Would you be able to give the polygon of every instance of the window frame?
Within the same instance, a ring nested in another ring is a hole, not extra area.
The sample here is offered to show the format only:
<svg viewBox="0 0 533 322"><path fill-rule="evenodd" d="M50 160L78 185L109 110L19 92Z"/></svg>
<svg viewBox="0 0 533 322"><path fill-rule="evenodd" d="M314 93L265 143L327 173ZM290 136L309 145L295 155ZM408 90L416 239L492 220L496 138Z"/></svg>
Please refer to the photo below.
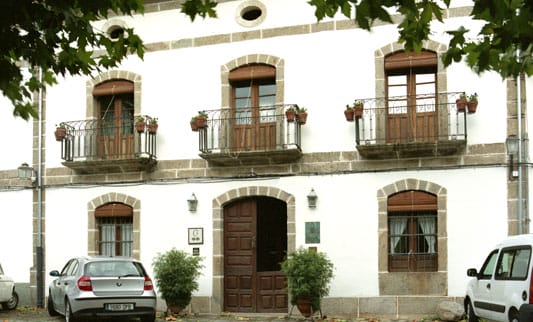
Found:
<svg viewBox="0 0 533 322"><path fill-rule="evenodd" d="M97 232L96 238L97 250L98 255L121 256L132 256L134 251L133 214L133 210L130 206L120 203L111 203L98 207L95 211L95 220ZM102 229L105 224L114 226L113 240L111 241L104 240ZM132 239L123 240L123 224L127 224L131 226L129 234ZM107 249L103 246L109 243L114 243L114 254L105 254L103 250ZM122 248L124 244L128 244L129 253L125 255Z"/></svg>

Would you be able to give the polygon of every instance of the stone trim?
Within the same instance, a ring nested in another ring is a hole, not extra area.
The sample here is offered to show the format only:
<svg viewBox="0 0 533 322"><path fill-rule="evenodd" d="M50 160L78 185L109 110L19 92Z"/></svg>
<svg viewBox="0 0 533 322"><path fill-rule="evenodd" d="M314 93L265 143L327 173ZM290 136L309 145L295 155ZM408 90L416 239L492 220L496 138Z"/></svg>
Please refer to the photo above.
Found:
<svg viewBox="0 0 533 322"><path fill-rule="evenodd" d="M97 197L91 200L87 203L88 217L88 234L87 236L88 248L87 252L89 256L98 255L97 238L98 231L95 218L95 211L98 207L111 202L119 202L130 206L133 210L133 234L132 257L140 260L140 217L141 201L138 199L128 195L114 192L111 192Z"/></svg>
<svg viewBox="0 0 533 322"><path fill-rule="evenodd" d="M395 182L383 187L377 191L378 213L378 265L379 285L380 295L436 295L447 296L447 264L448 260L447 243L447 189L444 187L432 182L413 178L407 178ZM387 207L388 197L399 192L408 190L418 190L430 193L437 196L437 225L438 229L437 234L438 246L438 272L388 272L388 240Z"/></svg>
<svg viewBox="0 0 533 322"><path fill-rule="evenodd" d="M138 115L141 114L141 91L142 79L141 75L129 71L121 70L111 70L102 73L91 79L86 82L86 119L95 119L98 117L97 112L97 104L95 99L92 94L94 87L99 84L106 81L116 79L122 79L132 81L134 84L134 115Z"/></svg>
<svg viewBox="0 0 533 322"><path fill-rule="evenodd" d="M295 200L294 196L285 191L275 187L267 186L248 186L227 191L212 200L213 234L213 258L212 295L211 302L209 306L211 311L208 313L222 313L224 300L224 247L223 242L224 238L223 223L223 211L226 204L243 197L258 196L266 196L275 198L286 203L287 207L287 251L292 253L296 248Z"/></svg>

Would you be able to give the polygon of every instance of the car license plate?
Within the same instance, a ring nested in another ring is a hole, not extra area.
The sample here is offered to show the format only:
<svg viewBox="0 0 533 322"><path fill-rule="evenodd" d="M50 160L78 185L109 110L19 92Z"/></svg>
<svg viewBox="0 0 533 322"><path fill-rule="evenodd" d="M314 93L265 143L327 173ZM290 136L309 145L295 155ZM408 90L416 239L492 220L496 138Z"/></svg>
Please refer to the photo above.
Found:
<svg viewBox="0 0 533 322"><path fill-rule="evenodd" d="M107 303L109 304L105 304L105 309L108 311L129 311L134 309L134 304L132 303Z"/></svg>

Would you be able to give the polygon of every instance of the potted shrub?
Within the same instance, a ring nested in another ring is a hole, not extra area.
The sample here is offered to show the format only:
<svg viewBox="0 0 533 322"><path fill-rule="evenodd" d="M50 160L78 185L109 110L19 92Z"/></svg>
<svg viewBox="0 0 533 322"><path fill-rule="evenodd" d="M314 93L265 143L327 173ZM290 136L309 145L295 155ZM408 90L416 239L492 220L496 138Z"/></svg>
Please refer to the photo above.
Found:
<svg viewBox="0 0 533 322"><path fill-rule="evenodd" d="M158 126L158 122L157 118L152 118L149 120L148 127L149 133L153 134L157 133Z"/></svg>
<svg viewBox="0 0 533 322"><path fill-rule="evenodd" d="M190 122L191 130L195 132L199 131L198 130L197 121L197 117L195 116L193 117L192 117Z"/></svg>
<svg viewBox="0 0 533 322"><path fill-rule="evenodd" d="M325 253L315 251L315 250L300 248L294 252L289 254L281 264L281 270L286 274L287 282L287 287L292 305L296 305L299 310L304 317L309 317L316 311L320 309L321 298L329 294L329 284L333 276L333 272L334 266Z"/></svg>
<svg viewBox="0 0 533 322"><path fill-rule="evenodd" d="M291 105L292 106L289 106L285 112L286 118L288 123L289 122L294 122L296 115L296 111L295 107Z"/></svg>
<svg viewBox="0 0 533 322"><path fill-rule="evenodd" d="M344 114L347 121L351 122L354 121L354 110L352 106L346 105L346 109L344 110Z"/></svg>
<svg viewBox="0 0 533 322"><path fill-rule="evenodd" d="M152 264L154 273L154 278L156 282L158 290L166 302L168 308L172 313L177 314L189 304L192 298L192 293L197 290L199 286L197 280L201 273L201 269L204 267L201 263L203 258L197 256L193 256L183 251L173 248L167 252L158 254L153 260Z"/></svg>
<svg viewBox="0 0 533 322"><path fill-rule="evenodd" d="M353 105L354 113L355 118L361 118L363 114L364 108L364 102L361 100L355 100Z"/></svg>
<svg viewBox="0 0 533 322"><path fill-rule="evenodd" d="M468 101L467 105L468 113L470 113L471 114L476 112L478 104L478 96L476 92L468 97Z"/></svg>
<svg viewBox="0 0 533 322"><path fill-rule="evenodd" d="M304 124L306 123L307 117L307 111L305 107L301 107L299 108L298 109L298 123L303 125Z"/></svg>
<svg viewBox="0 0 533 322"><path fill-rule="evenodd" d="M468 102L467 97L465 93L461 93L459 97L456 101L457 111L460 112L464 112L466 108L467 102Z"/></svg>
<svg viewBox="0 0 533 322"><path fill-rule="evenodd" d="M202 129L206 127L207 125L207 119L208 117L206 113L204 112L199 112L199 113L196 117L196 125L198 129Z"/></svg>
<svg viewBox="0 0 533 322"><path fill-rule="evenodd" d="M138 116L137 115L135 124L135 128L137 132L138 133L142 133L145 131L145 127L146 123L145 122L145 118L142 116Z"/></svg>
<svg viewBox="0 0 533 322"><path fill-rule="evenodd" d="M60 123L60 124L56 126L56 129L54 133L55 135L56 141L62 141L66 136L66 128L64 124L65 123Z"/></svg>

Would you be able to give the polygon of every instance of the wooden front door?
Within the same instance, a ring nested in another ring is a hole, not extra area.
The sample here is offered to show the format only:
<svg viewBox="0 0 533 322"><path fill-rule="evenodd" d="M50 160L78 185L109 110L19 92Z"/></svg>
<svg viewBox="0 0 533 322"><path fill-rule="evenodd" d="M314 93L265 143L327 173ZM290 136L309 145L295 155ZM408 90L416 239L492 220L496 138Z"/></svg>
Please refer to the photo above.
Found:
<svg viewBox="0 0 533 322"><path fill-rule="evenodd" d="M276 199L264 197L257 197L237 201L224 208L224 310L231 312L287 312L288 306L288 297L285 287L285 276L280 270L280 263L284 258L287 247L286 214L286 204Z"/></svg>
<svg viewBox="0 0 533 322"><path fill-rule="evenodd" d="M133 110L133 94L123 94L119 95L103 96L98 98L100 110L98 124L98 156L107 159L112 159L127 158L133 156L134 152Z"/></svg>
<svg viewBox="0 0 533 322"><path fill-rule="evenodd" d="M271 81L253 81L249 84L241 84L233 86L234 104L233 114L234 119L233 132L233 150L238 151L269 150L273 149L276 144L276 131L275 86Z"/></svg>

